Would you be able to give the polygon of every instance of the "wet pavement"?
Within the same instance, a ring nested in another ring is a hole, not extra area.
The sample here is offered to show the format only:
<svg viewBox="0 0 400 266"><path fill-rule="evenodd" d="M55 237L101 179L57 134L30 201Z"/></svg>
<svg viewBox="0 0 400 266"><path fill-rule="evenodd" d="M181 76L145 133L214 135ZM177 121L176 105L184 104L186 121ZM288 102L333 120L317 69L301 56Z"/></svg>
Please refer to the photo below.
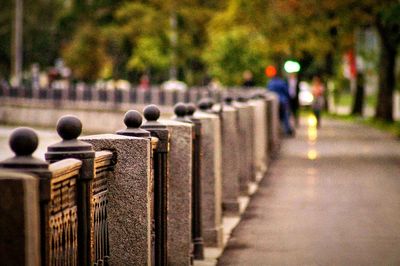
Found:
<svg viewBox="0 0 400 266"><path fill-rule="evenodd" d="M338 121L323 121L322 129L316 131L314 118L310 117L303 120L295 138L284 140L279 158L272 163L268 176L263 179L257 192L253 197L239 224L234 230L226 248L217 265L400 265L400 141L385 133L360 125Z"/></svg>

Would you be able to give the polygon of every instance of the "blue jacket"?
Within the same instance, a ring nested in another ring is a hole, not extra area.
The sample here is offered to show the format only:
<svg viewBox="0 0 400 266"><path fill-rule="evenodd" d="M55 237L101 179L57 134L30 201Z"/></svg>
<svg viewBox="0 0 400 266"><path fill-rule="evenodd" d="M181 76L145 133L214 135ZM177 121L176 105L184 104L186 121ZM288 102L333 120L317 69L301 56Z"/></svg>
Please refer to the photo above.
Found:
<svg viewBox="0 0 400 266"><path fill-rule="evenodd" d="M274 77L268 82L267 87L270 91L277 93L279 97L279 100L280 104L288 104L289 102L290 97L288 89L288 85L286 81L279 77Z"/></svg>

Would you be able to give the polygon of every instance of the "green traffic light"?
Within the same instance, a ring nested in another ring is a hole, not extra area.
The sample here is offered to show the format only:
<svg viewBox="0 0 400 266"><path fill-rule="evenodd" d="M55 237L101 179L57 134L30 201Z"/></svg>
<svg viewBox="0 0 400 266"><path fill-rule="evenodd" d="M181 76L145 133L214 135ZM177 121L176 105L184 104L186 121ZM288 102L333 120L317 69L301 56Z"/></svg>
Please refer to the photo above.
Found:
<svg viewBox="0 0 400 266"><path fill-rule="evenodd" d="M289 60L285 62L284 67L285 71L288 73L295 73L299 72L301 68L299 63L295 61Z"/></svg>

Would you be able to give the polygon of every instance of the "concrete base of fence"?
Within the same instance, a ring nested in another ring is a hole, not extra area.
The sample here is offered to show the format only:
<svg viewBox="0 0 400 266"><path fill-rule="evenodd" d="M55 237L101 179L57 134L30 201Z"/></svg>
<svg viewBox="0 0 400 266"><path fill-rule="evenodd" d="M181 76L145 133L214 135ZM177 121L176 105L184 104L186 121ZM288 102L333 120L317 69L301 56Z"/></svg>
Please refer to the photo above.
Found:
<svg viewBox="0 0 400 266"><path fill-rule="evenodd" d="M122 118L126 110L133 109L142 110L146 105L139 105L125 104L118 106L104 108L104 103L94 102L90 103L82 102L72 102L65 106L56 105L52 102L27 100L23 99L19 102L18 99L7 101L0 98L0 123L4 124L19 125L37 127L46 127L53 128L59 118L65 115L75 115L82 121L84 132L96 133L109 132L114 132L125 127ZM173 107L167 106L161 106L160 109L162 114L169 118L173 113ZM105 123L99 123L99 121L108 121Z"/></svg>
<svg viewBox="0 0 400 266"><path fill-rule="evenodd" d="M248 103L254 108L254 135L253 139L254 151L254 160L256 172L261 173L261 177L266 173L267 167L267 159L266 155L268 135L266 123L267 119L266 118L267 109L266 108L266 101L263 99L255 99L257 100L252 100Z"/></svg>
<svg viewBox="0 0 400 266"><path fill-rule="evenodd" d="M201 166L202 204L203 239L205 245L211 247L222 247L223 242L222 209L222 198L221 155L221 126L219 117L216 115L200 112L196 112L195 117L201 120L202 130L202 146L203 158Z"/></svg>
<svg viewBox="0 0 400 266"><path fill-rule="evenodd" d="M239 111L237 116L238 120L238 131L240 143L239 166L239 191L241 196L245 196L249 194L249 185L252 180L253 151L253 135L252 128L253 110L251 106L245 103L235 103L235 108Z"/></svg>
<svg viewBox="0 0 400 266"><path fill-rule="evenodd" d="M109 150L115 153L117 159L112 180L108 180L108 219L110 254L110 265L151 265L151 210L152 186L150 172L151 168L150 144L150 140L146 138L138 138L109 134L86 136L79 139L91 143L96 151L103 150Z"/></svg>
<svg viewBox="0 0 400 266"><path fill-rule="evenodd" d="M224 215L237 215L239 212L239 204L238 200L239 194L239 157L243 157L239 153L239 144L242 140L239 139L237 115L237 110L233 107L224 104L222 115L222 132L221 136L222 140L222 191L223 211Z"/></svg>
<svg viewBox="0 0 400 266"><path fill-rule="evenodd" d="M167 247L168 261L169 265L190 265L190 257L192 249L191 223L192 185L192 124L184 123L168 120L162 120L161 123L167 126L170 133L169 175L168 186L168 195L167 234L168 232Z"/></svg>
<svg viewBox="0 0 400 266"><path fill-rule="evenodd" d="M38 179L26 174L4 171L0 171L0 212L3 216L0 220L0 260L2 265L25 265L29 266L40 265L40 240L39 236L40 232L39 223L39 206Z"/></svg>
<svg viewBox="0 0 400 266"><path fill-rule="evenodd" d="M279 150L280 144L280 131L279 110L279 99L277 94L270 92L268 94L267 92L268 110L268 119L269 123L268 130L269 137L268 135L269 143L269 149L271 154L269 155L273 155Z"/></svg>

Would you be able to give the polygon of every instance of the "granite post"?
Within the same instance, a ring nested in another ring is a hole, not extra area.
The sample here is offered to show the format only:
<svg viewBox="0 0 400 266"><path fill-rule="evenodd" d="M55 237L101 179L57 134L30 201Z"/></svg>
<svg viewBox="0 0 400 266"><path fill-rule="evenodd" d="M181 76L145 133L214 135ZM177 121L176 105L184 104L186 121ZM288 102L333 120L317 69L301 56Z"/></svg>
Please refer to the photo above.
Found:
<svg viewBox="0 0 400 266"><path fill-rule="evenodd" d="M49 264L50 244L47 240L50 239L50 231L48 228L49 223L46 211L51 200L50 190L52 173L50 172L48 163L40 159L33 157L32 155L37 148L39 141L37 133L33 129L25 127L15 128L9 139L10 148L14 152L15 156L0 162L0 168L2 168L30 174L33 174L39 182L39 202L40 210L39 223L41 235L40 236L40 257L41 263L45 265Z"/></svg>
<svg viewBox="0 0 400 266"><path fill-rule="evenodd" d="M237 120L237 109L227 103L222 106L221 119L221 123L222 131L221 129L222 149L222 201L223 211L225 215L239 215L239 200L238 202L239 193L239 140ZM214 109L217 110L218 106Z"/></svg>
<svg viewBox="0 0 400 266"><path fill-rule="evenodd" d="M3 216L0 220L0 260L3 265L22 265L31 266L40 265L40 237L39 214L39 194L38 179L32 175L2 170L0 172L0 212Z"/></svg>
<svg viewBox="0 0 400 266"><path fill-rule="evenodd" d="M177 92L173 90L165 90L165 105L168 105L173 106L174 104L174 94Z"/></svg>
<svg viewBox="0 0 400 266"><path fill-rule="evenodd" d="M268 139L267 135L266 118L266 104L264 99L254 99L250 101L249 100L249 104L254 107L255 122L254 125L255 132L253 140L254 150L254 154L256 173L256 181L258 181L265 175L267 168L266 160L267 161L265 150L266 150L266 143Z"/></svg>
<svg viewBox="0 0 400 266"><path fill-rule="evenodd" d="M192 190L192 135L193 125L186 123L169 120L162 120L161 123L166 126L170 133L169 177L168 184L168 197L167 232L167 247L168 265L190 265L192 248L191 225L191 220L192 216L191 209L192 200L191 196Z"/></svg>
<svg viewBox="0 0 400 266"><path fill-rule="evenodd" d="M279 150L280 144L280 137L279 130L280 132L279 111L279 100L278 95L272 92L268 92L267 94L268 108L268 119L270 123L269 124L269 141L271 142L270 146L270 150L272 156L273 155Z"/></svg>
<svg viewBox="0 0 400 266"><path fill-rule="evenodd" d="M151 167L150 142L150 138L139 138L108 134L81 137L80 140L91 143L95 151L107 150L113 151L117 159L111 180L108 180L108 217L110 256L110 265L152 265L151 254L151 195L152 197L150 171Z"/></svg>
<svg viewBox="0 0 400 266"><path fill-rule="evenodd" d="M161 89L159 88L155 88L150 91L151 95L151 102L155 104L161 104Z"/></svg>
<svg viewBox="0 0 400 266"><path fill-rule="evenodd" d="M78 241L79 245L78 254L78 260L79 264L84 265L92 264L94 260L93 261L94 248L91 244L93 240L92 232L93 230L93 225L91 215L93 211L92 206L92 198L93 194L92 189L92 181L94 177L94 161L95 153L93 150L91 145L77 140L82 130L82 124L78 117L67 115L60 118L57 123L57 131L62 140L61 142L49 146L45 155L46 160L50 163L56 162L64 159L73 158L81 160L82 165L79 171L79 175L77 179L78 219Z"/></svg>
<svg viewBox="0 0 400 266"><path fill-rule="evenodd" d="M242 143L239 156L240 157L239 164L239 179L240 195L248 196L249 192L249 184L252 179L252 150L253 142L252 127L252 108L247 103L243 102L235 102L234 105L238 112L237 118L238 122L238 126L239 142Z"/></svg>
<svg viewBox="0 0 400 266"><path fill-rule="evenodd" d="M144 104L146 101L146 90L142 89L136 89L137 96L136 101L137 99L136 103L139 104Z"/></svg>
<svg viewBox="0 0 400 266"><path fill-rule="evenodd" d="M201 145L203 153L201 165L200 175L202 190L201 199L202 197L201 207L203 228L202 233L205 246L214 247L221 247L223 243L222 206L222 198L221 155L221 127L220 120L218 115L197 111L196 111L193 116L201 121L202 129L202 141Z"/></svg>

